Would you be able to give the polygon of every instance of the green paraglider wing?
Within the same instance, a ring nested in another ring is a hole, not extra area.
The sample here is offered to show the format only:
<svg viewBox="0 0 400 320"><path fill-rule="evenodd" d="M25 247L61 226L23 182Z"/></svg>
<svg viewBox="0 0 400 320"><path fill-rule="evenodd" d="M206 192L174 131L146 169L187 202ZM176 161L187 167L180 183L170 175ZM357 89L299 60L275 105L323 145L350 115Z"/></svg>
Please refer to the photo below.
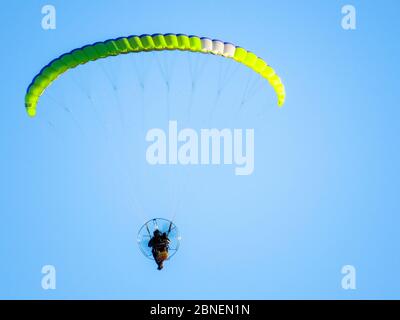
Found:
<svg viewBox="0 0 400 320"><path fill-rule="evenodd" d="M245 65L258 73L269 82L276 92L279 106L283 106L285 99L285 89L279 77L271 67L262 59L257 56L253 53L242 48L229 43L202 37L194 36L189 36L182 34L155 34L151 35L130 36L99 42L76 49L57 58L52 61L42 69L29 86L25 98L25 105L28 115L32 117L36 115L36 109L39 98L48 86L63 73L82 64L99 59L133 52L172 50L180 50L204 53L208 53L230 58Z"/></svg>

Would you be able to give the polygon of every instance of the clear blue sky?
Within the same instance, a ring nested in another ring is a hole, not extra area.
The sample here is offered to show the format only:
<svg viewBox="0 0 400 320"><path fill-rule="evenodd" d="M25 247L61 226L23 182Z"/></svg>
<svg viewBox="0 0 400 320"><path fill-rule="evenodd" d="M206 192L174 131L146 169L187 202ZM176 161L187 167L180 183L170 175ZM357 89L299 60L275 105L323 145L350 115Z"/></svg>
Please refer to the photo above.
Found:
<svg viewBox="0 0 400 320"><path fill-rule="evenodd" d="M346 1L167 1L116 1L10 1L3 3L0 15L2 47L0 52L1 80L0 168L0 298L131 298L135 299L248 298L400 298L399 217L400 164L399 129L399 3L395 1L350 1L357 8L357 30L347 32L341 28L341 8ZM273 89L260 80L243 107L239 107L245 84L253 79L250 71L222 58L175 52L154 54L128 55L82 66L60 77L45 93L39 103L37 118L29 119L24 112L24 94L29 83L42 66L61 54L86 44L121 36L159 32L186 33L220 39L245 47L267 60L281 76L287 88L287 104L278 110ZM249 176L234 176L233 166L196 166L154 167L146 163L144 133L152 127L167 128L167 105L171 108L170 117L182 127L201 128L255 128L255 172ZM143 222L155 216L169 218L174 217L183 237L180 250L160 273L152 262L141 255L135 242L136 234ZM357 272L357 289L349 292L341 288L341 267L348 264L355 265ZM41 28L41 7L52 3L57 9L57 29L46 31ZM57 290L41 289L41 267L47 264L55 265L57 272ZM168 65L171 89L168 95L162 72ZM197 67L201 72L197 79L190 75L190 69ZM231 79L223 86L217 79ZM189 84L196 79L195 90Z"/></svg>

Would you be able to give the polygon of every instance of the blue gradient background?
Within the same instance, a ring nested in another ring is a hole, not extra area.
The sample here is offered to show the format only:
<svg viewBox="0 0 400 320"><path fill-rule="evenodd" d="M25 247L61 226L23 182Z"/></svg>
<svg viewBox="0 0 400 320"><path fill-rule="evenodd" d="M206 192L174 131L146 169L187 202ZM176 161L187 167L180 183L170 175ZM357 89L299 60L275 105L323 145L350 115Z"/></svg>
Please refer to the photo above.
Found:
<svg viewBox="0 0 400 320"><path fill-rule="evenodd" d="M57 30L44 31L41 27L43 1L10 1L3 3L0 15L2 47L0 53L1 79L0 170L0 298L131 298L135 299L248 298L320 298L325 299L400 298L399 215L399 57L400 4L396 1L350 1L357 8L357 31L346 31L341 28L341 8L346 1L206 1L50 1L57 9ZM154 54L128 55L82 66L60 77L40 100L36 119L26 117L23 104L26 87L41 67L64 52L89 43L125 35L157 32L187 33L222 39L244 47L263 57L277 70L287 87L287 102L282 109L277 109L274 91L264 82L243 109L238 107L244 84L251 75L246 68L239 67L217 100L218 75L235 63L217 57L192 55L205 64L194 94L190 87L187 53L166 53L165 57L174 63L169 97ZM196 128L255 128L255 170L252 176L235 176L233 166L152 167L146 164L144 133L150 128L167 126L166 107L169 98L171 118L178 120L178 125ZM155 216L174 217L183 237L180 252L158 273L153 263L142 256L135 243L136 233L144 221ZM355 265L357 272L357 289L348 291L341 289L341 267L347 264ZM41 267L47 264L55 265L57 272L57 290L41 289ZM136 72L141 68L146 76L145 89L140 88ZM191 117L186 117L191 93L193 98ZM104 69L118 89L114 95ZM217 106L212 117L208 116L213 103ZM118 116L118 110L123 112L123 126ZM72 115L59 106L68 105Z"/></svg>

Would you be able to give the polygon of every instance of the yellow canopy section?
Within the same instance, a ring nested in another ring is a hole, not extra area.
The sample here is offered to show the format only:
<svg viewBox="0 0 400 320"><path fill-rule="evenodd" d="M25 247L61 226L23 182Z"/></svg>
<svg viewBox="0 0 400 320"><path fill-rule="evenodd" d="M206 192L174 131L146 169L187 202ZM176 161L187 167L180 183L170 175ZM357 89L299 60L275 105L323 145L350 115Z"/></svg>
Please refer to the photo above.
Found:
<svg viewBox="0 0 400 320"><path fill-rule="evenodd" d="M242 48L229 43L202 37L193 36L189 36L182 34L154 34L152 35L130 36L107 40L103 42L99 42L76 49L57 58L52 61L39 72L32 81L27 90L25 98L25 105L28 115L32 117L36 115L36 109L39 98L50 84L60 75L68 70L91 61L112 56L134 52L172 50L180 50L213 54L230 58L247 66L259 74L268 81L275 91L278 99L278 105L283 106L285 99L285 89L280 78L270 66L262 59L253 53Z"/></svg>

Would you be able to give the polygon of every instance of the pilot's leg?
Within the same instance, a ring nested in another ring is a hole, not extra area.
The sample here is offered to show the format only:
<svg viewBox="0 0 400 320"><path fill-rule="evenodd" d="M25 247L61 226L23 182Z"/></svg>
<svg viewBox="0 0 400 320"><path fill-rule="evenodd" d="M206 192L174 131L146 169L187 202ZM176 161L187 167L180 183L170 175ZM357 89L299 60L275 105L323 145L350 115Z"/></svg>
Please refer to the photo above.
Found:
<svg viewBox="0 0 400 320"><path fill-rule="evenodd" d="M155 261L157 261L157 252L154 250L152 250L152 254Z"/></svg>

